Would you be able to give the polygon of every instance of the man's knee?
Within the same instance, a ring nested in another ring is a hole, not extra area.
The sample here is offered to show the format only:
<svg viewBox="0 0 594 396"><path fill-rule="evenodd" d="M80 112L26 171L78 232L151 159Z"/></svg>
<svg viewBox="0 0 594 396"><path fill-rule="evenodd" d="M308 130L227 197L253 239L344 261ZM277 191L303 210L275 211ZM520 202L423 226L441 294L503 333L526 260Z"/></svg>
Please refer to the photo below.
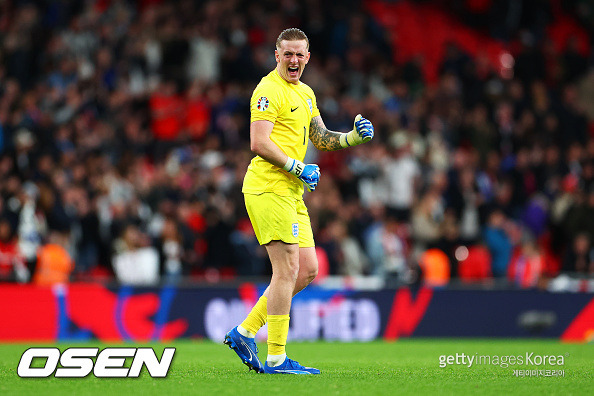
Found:
<svg viewBox="0 0 594 396"><path fill-rule="evenodd" d="M310 284L314 279L315 279L318 274L318 270L317 265L315 268L311 268L309 269L307 274L307 278Z"/></svg>
<svg viewBox="0 0 594 396"><path fill-rule="evenodd" d="M294 284L297 280L299 271L299 265L298 261L294 262L288 262L286 266L282 272L282 276L288 280L292 281Z"/></svg>
<svg viewBox="0 0 594 396"><path fill-rule="evenodd" d="M318 263L316 254L314 248L301 248L300 251L300 264L301 278L307 280L308 284L314 280L318 273Z"/></svg>

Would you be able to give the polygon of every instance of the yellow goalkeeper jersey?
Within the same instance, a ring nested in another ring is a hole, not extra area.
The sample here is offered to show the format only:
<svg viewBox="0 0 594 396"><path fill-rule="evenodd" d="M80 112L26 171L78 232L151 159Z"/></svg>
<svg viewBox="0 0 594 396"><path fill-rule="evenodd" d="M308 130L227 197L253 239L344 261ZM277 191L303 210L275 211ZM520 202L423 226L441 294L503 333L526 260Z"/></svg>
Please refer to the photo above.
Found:
<svg viewBox="0 0 594 396"><path fill-rule="evenodd" d="M292 158L303 161L307 148L309 136L309 126L312 118L320 115L313 90L308 85L301 82L297 85L289 83L280 77L276 68L260 81L253 93L250 104L251 122L259 120L267 120L274 124L270 138L285 154ZM301 197L304 190L303 184L294 176L257 155L252 159L245 176L242 189L243 193L258 194L265 192L272 192L282 196L290 196Z"/></svg>

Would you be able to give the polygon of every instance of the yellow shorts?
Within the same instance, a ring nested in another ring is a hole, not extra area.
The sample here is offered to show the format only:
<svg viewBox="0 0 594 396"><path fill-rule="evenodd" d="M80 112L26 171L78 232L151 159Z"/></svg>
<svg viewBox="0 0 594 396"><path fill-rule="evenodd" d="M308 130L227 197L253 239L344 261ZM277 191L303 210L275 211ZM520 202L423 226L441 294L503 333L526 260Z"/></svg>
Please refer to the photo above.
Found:
<svg viewBox="0 0 594 396"><path fill-rule="evenodd" d="M300 247L311 247L315 246L311 224L307 209L302 198L280 196L274 193L268 192L259 194L244 194L246 208L257 238L260 244L264 245L273 240L279 240L291 244L298 243Z"/></svg>

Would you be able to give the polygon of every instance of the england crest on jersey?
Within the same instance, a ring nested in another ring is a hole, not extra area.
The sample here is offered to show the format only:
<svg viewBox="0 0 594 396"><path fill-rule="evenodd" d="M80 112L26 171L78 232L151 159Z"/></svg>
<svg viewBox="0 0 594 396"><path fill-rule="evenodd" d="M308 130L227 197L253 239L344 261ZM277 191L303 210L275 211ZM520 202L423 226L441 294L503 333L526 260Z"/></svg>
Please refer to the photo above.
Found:
<svg viewBox="0 0 594 396"><path fill-rule="evenodd" d="M298 223L293 223L292 226L292 232L294 237L298 237L299 231Z"/></svg>
<svg viewBox="0 0 594 396"><path fill-rule="evenodd" d="M312 99L307 99L307 102L309 106L310 112L310 114L313 113L313 106Z"/></svg>

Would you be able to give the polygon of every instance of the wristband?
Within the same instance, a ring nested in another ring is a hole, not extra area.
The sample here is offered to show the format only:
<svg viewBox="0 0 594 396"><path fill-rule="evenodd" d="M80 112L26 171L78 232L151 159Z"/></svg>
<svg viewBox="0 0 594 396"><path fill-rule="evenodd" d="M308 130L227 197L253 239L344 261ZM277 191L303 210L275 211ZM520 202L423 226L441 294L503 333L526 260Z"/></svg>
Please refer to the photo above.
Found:
<svg viewBox="0 0 594 396"><path fill-rule="evenodd" d="M349 143L349 135L356 132L354 130L350 131L351 132L341 134L339 140L341 147L344 148L350 147L355 145L353 137L352 136Z"/></svg>
<svg viewBox="0 0 594 396"><path fill-rule="evenodd" d="M303 171L305 166L301 161L288 157L286 164L283 167L284 170L298 177L302 174Z"/></svg>

